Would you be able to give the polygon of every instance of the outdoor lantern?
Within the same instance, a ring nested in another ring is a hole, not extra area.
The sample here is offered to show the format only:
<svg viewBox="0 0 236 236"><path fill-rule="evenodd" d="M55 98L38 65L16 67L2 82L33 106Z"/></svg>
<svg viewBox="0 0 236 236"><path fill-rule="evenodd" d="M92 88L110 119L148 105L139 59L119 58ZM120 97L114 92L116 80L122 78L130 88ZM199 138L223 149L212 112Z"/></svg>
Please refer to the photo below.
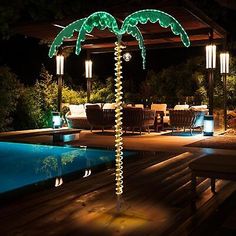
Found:
<svg viewBox="0 0 236 236"><path fill-rule="evenodd" d="M224 112L224 128L226 131L227 127L227 97L226 93L227 93L226 89L227 81L227 75L229 72L229 53L227 52L223 52L221 53L220 54L220 72L222 77L223 83L223 94Z"/></svg>
<svg viewBox="0 0 236 236"><path fill-rule="evenodd" d="M58 108L58 112L62 111L61 110L62 98L62 77L64 73L64 56L60 54L56 56L56 73L58 76L58 105L57 103Z"/></svg>
<svg viewBox="0 0 236 236"><path fill-rule="evenodd" d="M210 44L206 46L206 68L208 71L208 90L209 108L209 114L212 115L213 115L213 101L214 95L213 97L214 87L214 70L216 67L216 45L212 44Z"/></svg>
<svg viewBox="0 0 236 236"><path fill-rule="evenodd" d="M127 52L123 54L123 59L127 62L129 62L131 60L132 56L129 52Z"/></svg>
<svg viewBox="0 0 236 236"><path fill-rule="evenodd" d="M64 56L62 55L57 55L56 58L56 74L59 75L63 75L64 73Z"/></svg>
<svg viewBox="0 0 236 236"><path fill-rule="evenodd" d="M206 47L206 69L215 69L216 67L216 45L212 44L208 45Z"/></svg>
<svg viewBox="0 0 236 236"><path fill-rule="evenodd" d="M85 77L88 78L92 78L92 61L90 60L86 60L85 63Z"/></svg>
<svg viewBox="0 0 236 236"><path fill-rule="evenodd" d="M204 118L204 136L213 136L214 132L214 120L213 115L205 115Z"/></svg>
<svg viewBox="0 0 236 236"><path fill-rule="evenodd" d="M60 112L52 112L52 120L53 128L60 128L61 126L61 121Z"/></svg>
<svg viewBox="0 0 236 236"><path fill-rule="evenodd" d="M87 102L90 102L91 85L92 73L92 61L90 60L86 60L85 63L85 76L87 79Z"/></svg>
<svg viewBox="0 0 236 236"><path fill-rule="evenodd" d="M220 73L223 74L228 74L229 72L229 53L227 52L222 52L224 53L220 53Z"/></svg>

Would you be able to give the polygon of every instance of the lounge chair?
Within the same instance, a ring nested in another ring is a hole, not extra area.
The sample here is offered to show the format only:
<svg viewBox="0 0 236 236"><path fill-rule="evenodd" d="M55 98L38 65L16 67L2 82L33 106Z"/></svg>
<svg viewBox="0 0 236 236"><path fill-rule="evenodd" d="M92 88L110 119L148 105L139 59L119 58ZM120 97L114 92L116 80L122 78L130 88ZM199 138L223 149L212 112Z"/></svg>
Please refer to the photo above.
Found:
<svg viewBox="0 0 236 236"><path fill-rule="evenodd" d="M172 134L175 127L176 128L183 128L185 132L186 127L187 128L190 129L191 134L192 134L192 130L196 128L200 128L202 132L202 130L204 118L208 111L207 110L203 111L185 110L171 110L169 111L170 121L170 125L172 128Z"/></svg>
<svg viewBox="0 0 236 236"><path fill-rule="evenodd" d="M88 122L89 122L91 131L94 129L92 128L101 128L103 133L105 128L112 128L115 124L115 110L113 109L101 109L101 107L97 105L87 105L86 108L86 114Z"/></svg>
<svg viewBox="0 0 236 236"><path fill-rule="evenodd" d="M65 117L69 128L85 129L89 129L90 127L89 122L88 122L84 106L85 105L82 104L78 105L69 105L69 107L70 111L66 113Z"/></svg>
<svg viewBox="0 0 236 236"><path fill-rule="evenodd" d="M130 128L133 132L134 131L136 127L139 131L141 135L142 131L142 129L148 129L148 132L150 132L149 127L154 126L155 116L155 111L149 110L151 109L133 108L124 108L123 111L123 127L125 131Z"/></svg>

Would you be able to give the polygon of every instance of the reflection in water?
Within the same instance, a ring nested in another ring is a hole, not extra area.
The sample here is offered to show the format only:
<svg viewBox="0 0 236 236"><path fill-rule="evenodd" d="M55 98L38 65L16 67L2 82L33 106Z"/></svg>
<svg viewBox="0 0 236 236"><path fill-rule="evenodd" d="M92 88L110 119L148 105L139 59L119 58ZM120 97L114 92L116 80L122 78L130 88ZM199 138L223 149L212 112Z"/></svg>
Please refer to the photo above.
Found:
<svg viewBox="0 0 236 236"><path fill-rule="evenodd" d="M55 181L55 187L58 187L62 185L63 184L63 180L61 176L60 178L56 178Z"/></svg>
<svg viewBox="0 0 236 236"><path fill-rule="evenodd" d="M39 163L37 164L38 168L36 169L36 173L40 173L45 174L49 178L55 177L60 178L66 172L66 168L64 167L71 165L76 169L81 169L78 167L83 164L82 161L89 163L89 161L87 161L87 157L86 150L82 149L78 149L78 150L69 151L59 155L58 154L52 155L42 158L38 160ZM75 160L79 158L80 158L80 162L79 162Z"/></svg>
<svg viewBox="0 0 236 236"><path fill-rule="evenodd" d="M83 177L84 178L85 178L91 175L91 169L87 170L86 168L85 173Z"/></svg>
<svg viewBox="0 0 236 236"><path fill-rule="evenodd" d="M114 160L114 151L108 150L87 148L86 146L73 148L74 147L64 147L41 145L16 143L4 142L0 142L0 193L6 192L12 190L25 186L35 184L49 179L53 180L53 186L61 186L65 180L64 176L75 172L82 171L84 178L90 176L94 167L106 164ZM130 151L127 155L133 155Z"/></svg>

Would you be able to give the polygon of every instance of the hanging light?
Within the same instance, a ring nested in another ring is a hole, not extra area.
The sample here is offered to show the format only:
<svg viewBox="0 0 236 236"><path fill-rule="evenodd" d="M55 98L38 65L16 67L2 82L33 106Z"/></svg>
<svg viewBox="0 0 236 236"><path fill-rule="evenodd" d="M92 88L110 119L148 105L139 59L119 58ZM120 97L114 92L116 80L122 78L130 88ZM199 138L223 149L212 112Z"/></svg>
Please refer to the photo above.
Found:
<svg viewBox="0 0 236 236"><path fill-rule="evenodd" d="M56 58L56 74L59 75L63 75L64 73L64 56L62 55L57 55Z"/></svg>
<svg viewBox="0 0 236 236"><path fill-rule="evenodd" d="M129 52L127 52L123 54L123 59L127 62L129 62L131 60L132 56Z"/></svg>
<svg viewBox="0 0 236 236"><path fill-rule="evenodd" d="M220 73L223 74L228 74L229 72L229 53L227 52L224 52L220 53Z"/></svg>
<svg viewBox="0 0 236 236"><path fill-rule="evenodd" d="M88 78L92 78L92 61L90 60L86 60L85 63L85 77Z"/></svg>
<svg viewBox="0 0 236 236"><path fill-rule="evenodd" d="M216 45L212 44L208 45L206 47L206 69L215 69L216 67Z"/></svg>

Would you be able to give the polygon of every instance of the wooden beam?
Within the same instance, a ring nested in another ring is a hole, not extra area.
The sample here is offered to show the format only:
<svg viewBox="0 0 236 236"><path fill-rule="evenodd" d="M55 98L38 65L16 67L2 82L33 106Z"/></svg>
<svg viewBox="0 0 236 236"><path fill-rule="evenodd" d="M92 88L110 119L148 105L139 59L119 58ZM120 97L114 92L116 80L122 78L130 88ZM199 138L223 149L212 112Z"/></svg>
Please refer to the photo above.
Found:
<svg viewBox="0 0 236 236"><path fill-rule="evenodd" d="M210 18L202 11L198 8L192 3L188 0L182 0L183 4L183 7L198 20L203 22L204 24L208 24L210 28L213 28L213 31L216 32L216 31L224 37L226 37L227 33L227 31L215 22Z"/></svg>
<svg viewBox="0 0 236 236"><path fill-rule="evenodd" d="M169 39L180 37L175 35L171 32L163 32L161 33L149 33L143 34L144 40L160 39L164 38L163 39L171 38ZM114 37L101 38L87 39L84 43L84 47L85 45L94 44L107 44L114 43L116 40L115 35ZM204 28L200 29L188 30L187 33L189 36L189 37L197 35L208 35L210 29L208 28ZM122 38L123 43L127 42L134 41L134 39L132 36L128 35L124 35ZM66 42L66 40L64 44L67 46L70 46L70 44L73 48L73 45L77 39L73 39L75 40L70 40L70 42Z"/></svg>
<svg viewBox="0 0 236 236"><path fill-rule="evenodd" d="M155 44L150 45L146 45L146 49L148 50L157 49L174 48L178 48L183 47L183 46L182 42L175 43L171 42L167 43ZM114 49L111 47L107 47L109 48L96 48L90 49L92 54L109 53L114 53ZM194 47L205 46L207 41L205 40L199 40L197 41L193 41L190 45ZM130 46L123 50L124 51L136 51L141 50L137 47L139 46ZM216 45L220 45L223 43L222 39L216 39L218 40L214 40L214 42Z"/></svg>

